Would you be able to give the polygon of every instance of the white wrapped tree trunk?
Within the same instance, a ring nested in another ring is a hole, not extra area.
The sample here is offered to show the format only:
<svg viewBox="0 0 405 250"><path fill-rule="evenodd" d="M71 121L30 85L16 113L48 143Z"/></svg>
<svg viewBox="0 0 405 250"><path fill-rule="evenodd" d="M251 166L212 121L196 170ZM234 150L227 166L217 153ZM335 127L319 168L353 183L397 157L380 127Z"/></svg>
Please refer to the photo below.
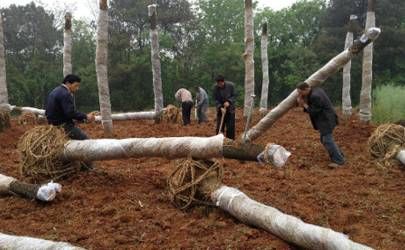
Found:
<svg viewBox="0 0 405 250"><path fill-rule="evenodd" d="M371 120L372 114L371 110L372 106L372 100L371 96L372 88L372 72L373 50L373 43L370 43L364 50L363 54L362 77L362 84L360 96L359 111L359 117L361 121L368 122ZM366 21L366 30L370 28L375 26L374 0L368 0L368 7Z"/></svg>
<svg viewBox="0 0 405 250"><path fill-rule="evenodd" d="M163 108L163 93L162 88L161 69L158 32L157 25L157 12L156 8L157 8L156 4L148 5L148 16L149 14L151 28L150 29L151 51L152 70L153 76L154 101L155 109L155 113L160 113Z"/></svg>
<svg viewBox="0 0 405 250"><path fill-rule="evenodd" d="M107 0L100 0L100 7L97 25L97 33L96 62L96 68L98 88L100 108L102 119L102 125L104 129L104 135L108 137L112 136L113 129L113 125L111 117L111 107L107 68L108 66L108 23Z"/></svg>
<svg viewBox="0 0 405 250"><path fill-rule="evenodd" d="M211 193L211 199L215 204L231 214L244 223L258 227L268 231L286 241L297 245L306 249L322 249L345 250L370 250L373 248L351 241L346 235L334 231L330 229L306 223L296 217L285 214L275 208L262 204L251 199L246 195L237 189L225 186L222 186Z"/></svg>
<svg viewBox="0 0 405 250"><path fill-rule="evenodd" d="M343 68L343 78L342 99L342 112L344 116L346 118L351 116L352 112L351 98L350 94L351 82L351 60L349 60L349 61ZM356 14L350 16L348 32L347 33L345 43L345 49L348 49L353 43L353 33L354 23L357 18Z"/></svg>
<svg viewBox="0 0 405 250"><path fill-rule="evenodd" d="M71 59L72 47L72 17L71 13L67 12L65 16L64 40L63 64L63 75L64 77L69 74L72 74L72 63Z"/></svg>
<svg viewBox="0 0 405 250"><path fill-rule="evenodd" d="M30 237L14 236L0 233L0 249L9 250L38 250L42 249L53 250L84 250L84 248L74 246L68 243L62 242L58 242L40 239Z"/></svg>
<svg viewBox="0 0 405 250"><path fill-rule="evenodd" d="M243 55L245 64L245 89L244 102L244 106L243 117L247 117L250 111L253 99L251 97L254 93L254 35L253 12L252 0L245 0L245 51Z"/></svg>
<svg viewBox="0 0 405 250"><path fill-rule="evenodd" d="M8 94L6 76L5 52L4 41L3 22L1 12L0 15L0 104L6 104L9 102L8 98Z"/></svg>
<svg viewBox="0 0 405 250"><path fill-rule="evenodd" d="M106 160L140 157L157 157L176 158L193 157L203 159L207 159L217 157L222 157L223 144L224 140L224 136L220 134L212 137L178 137L156 138L134 138L117 140L113 139L72 140L67 142L63 153L65 159L73 161L78 160L85 161Z"/></svg>
<svg viewBox="0 0 405 250"><path fill-rule="evenodd" d="M305 80L310 86L318 86L323 82L330 76L345 65L356 54L363 49L365 45L376 39L379 35L381 31L377 28L371 28L354 44L350 48L345 50L336 56L320 69ZM263 118L254 126L248 131L246 137L245 141L252 141L259 137L262 134L269 128L280 118L292 108L296 106L296 100L298 96L297 90L294 90L290 95L274 108Z"/></svg>
<svg viewBox="0 0 405 250"><path fill-rule="evenodd" d="M262 113L266 113L268 108L268 97L269 79L268 58L268 38L267 27L267 23L263 23L262 29L261 42L261 51L262 71L263 75L262 88L260 106L260 110L258 110Z"/></svg>
<svg viewBox="0 0 405 250"><path fill-rule="evenodd" d="M156 118L157 114L157 112L153 111L145 111L143 112L134 112L122 113L112 114L111 116L112 120L144 120L148 119L152 120ZM98 115L94 117L96 121L101 121L102 119L102 117Z"/></svg>

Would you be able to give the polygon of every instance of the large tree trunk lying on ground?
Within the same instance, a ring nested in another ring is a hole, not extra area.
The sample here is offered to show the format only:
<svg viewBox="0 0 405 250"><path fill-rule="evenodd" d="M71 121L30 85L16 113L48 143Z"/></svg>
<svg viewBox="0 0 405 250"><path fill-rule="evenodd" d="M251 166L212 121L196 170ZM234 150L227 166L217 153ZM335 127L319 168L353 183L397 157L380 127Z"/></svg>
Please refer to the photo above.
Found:
<svg viewBox="0 0 405 250"><path fill-rule="evenodd" d="M45 111L44 109L40 109L32 107L23 107L7 104L2 104L1 106L0 104L0 109L4 109L10 112L13 111L27 112L32 113L43 116L45 116Z"/></svg>
<svg viewBox="0 0 405 250"><path fill-rule="evenodd" d="M211 193L211 199L215 204L231 214L238 219L247 224L261 228L276 235L284 240L295 244L306 249L323 249L346 250L369 250L373 248L351 241L348 237L341 233L336 232L330 229L306 223L299 219L293 216L285 214L275 208L262 204L251 199L246 195L237 189L225 186L222 186Z"/></svg>
<svg viewBox="0 0 405 250"><path fill-rule="evenodd" d="M89 161L106 160L141 157L163 157L171 159L178 158L192 157L196 159L207 159L221 157L243 160L254 161L263 161L270 163L273 159L271 158L273 154L271 147L249 144L238 144L231 140L227 139L221 134L210 137L177 137L155 138L134 138L117 140L115 139L95 139L79 141L75 140L68 141L65 145L63 155L64 159L72 161ZM258 159L262 152L265 156L261 159Z"/></svg>
<svg viewBox="0 0 405 250"><path fill-rule="evenodd" d="M84 250L84 248L74 246L68 243L62 242L57 242L46 240L29 237L15 236L0 233L0 249L13 250L32 250L43 249L76 250Z"/></svg>
<svg viewBox="0 0 405 250"><path fill-rule="evenodd" d="M323 82L330 76L345 65L352 57L360 52L366 46L373 41L378 37L381 31L377 28L371 28L358 40L355 41L351 47L345 50L331 60L325 65L320 69L305 80L310 86L318 86ZM290 95L274 108L262 119L254 126L247 132L245 141L252 141L256 139L268 129L280 118L292 108L296 106L296 100L298 96L297 90L294 90Z"/></svg>
<svg viewBox="0 0 405 250"><path fill-rule="evenodd" d="M98 89L101 117L102 115L102 125L104 129L104 135L107 137L111 137L113 133L113 125L111 117L111 109L110 92L108 82L108 11L107 0L100 0L100 5L99 14L97 24L97 36L96 57L95 61L96 63L96 70Z"/></svg>
<svg viewBox="0 0 405 250"><path fill-rule="evenodd" d="M359 109L359 117L361 121L368 122L371 120L372 114L371 109L372 99L371 95L372 89L372 72L373 50L373 43L370 43L366 48L365 46L363 53L362 76L362 84L360 96ZM375 26L375 22L374 1L376 0L368 0L368 7L366 19L366 25L365 30Z"/></svg>
<svg viewBox="0 0 405 250"><path fill-rule="evenodd" d="M35 199L43 201L52 201L56 197L56 193L61 191L61 184L51 182L43 185L32 184L21 182L12 177L7 176L0 174L0 194L15 194L27 198L31 199ZM1 246L2 246L0 243L0 249L2 249Z"/></svg>
<svg viewBox="0 0 405 250"><path fill-rule="evenodd" d="M112 114L111 116L112 120L139 120L148 119L152 120L156 118L156 117L160 114L154 111L144 111L142 112L134 112L122 113ZM101 121L102 119L102 117L100 116L96 116L95 119L97 121Z"/></svg>

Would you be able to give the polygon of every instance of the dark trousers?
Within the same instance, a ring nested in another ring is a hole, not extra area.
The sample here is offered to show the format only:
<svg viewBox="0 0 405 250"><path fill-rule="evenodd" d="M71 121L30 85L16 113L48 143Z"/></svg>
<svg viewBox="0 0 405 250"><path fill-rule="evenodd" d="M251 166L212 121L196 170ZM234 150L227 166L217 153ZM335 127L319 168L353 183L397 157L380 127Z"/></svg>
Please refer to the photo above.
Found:
<svg viewBox="0 0 405 250"><path fill-rule="evenodd" d="M193 104L193 102L191 101L185 101L187 102L182 102L182 113L183 125L187 125L190 124L190 120L191 112Z"/></svg>
<svg viewBox="0 0 405 250"><path fill-rule="evenodd" d="M230 112L227 110L225 114L224 120L223 123L221 130L222 133L224 133L226 126L226 137L233 140L235 139L235 112ZM217 112L217 116L216 131L217 135L219 133L219 129L221 122L222 113L220 109Z"/></svg>
<svg viewBox="0 0 405 250"><path fill-rule="evenodd" d="M323 135L321 134L320 140L323 145L328 152L329 155L332 162L342 165L345 163L345 159L343 154L342 152L337 145L334 140L332 133L330 133Z"/></svg>
<svg viewBox="0 0 405 250"><path fill-rule="evenodd" d="M65 132L68 136L70 138L74 140L85 140L90 138L79 128L74 126L74 124L67 123L63 125Z"/></svg>

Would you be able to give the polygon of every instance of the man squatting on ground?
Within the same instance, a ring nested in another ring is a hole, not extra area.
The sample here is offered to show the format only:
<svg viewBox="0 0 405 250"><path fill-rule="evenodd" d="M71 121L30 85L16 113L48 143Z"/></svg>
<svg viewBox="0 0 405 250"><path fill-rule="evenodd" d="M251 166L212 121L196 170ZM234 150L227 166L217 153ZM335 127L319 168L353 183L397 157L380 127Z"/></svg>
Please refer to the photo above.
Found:
<svg viewBox="0 0 405 250"><path fill-rule="evenodd" d="M213 95L215 100L217 113L216 133L222 132L223 133L226 126L226 137L235 140L235 104L234 106L235 98L234 85L232 82L226 81L222 75L218 75L215 80L216 80L216 84L213 90ZM219 131L221 122L222 112L225 112L224 123L222 126L221 131Z"/></svg>
<svg viewBox="0 0 405 250"><path fill-rule="evenodd" d="M182 108L182 113L183 125L187 125L190 124L190 120L191 112L193 105L192 95L191 92L184 88L180 88L175 94L175 99L180 102L181 102Z"/></svg>
<svg viewBox="0 0 405 250"><path fill-rule="evenodd" d="M209 101L207 92L200 86L197 86L196 89L196 103L197 115L197 119L199 124L203 122L207 122L208 120L206 113L208 109Z"/></svg>
<svg viewBox="0 0 405 250"><path fill-rule="evenodd" d="M64 79L61 85L55 88L48 94L46 102L46 107L45 114L47 118L49 124L56 126L61 126L69 137L74 140L85 140L89 138L81 129L75 126L74 120L82 122L86 120L91 122L95 120L95 116L92 114L85 114L80 112L76 110L74 97L74 93L79 89L81 80L78 76L72 74L68 74ZM86 163L86 168L92 168L92 163Z"/></svg>
<svg viewBox="0 0 405 250"><path fill-rule="evenodd" d="M314 129L319 131L321 142L328 152L332 162L327 166L332 167L337 167L345 163L344 155L335 142L333 136L333 131L338 122L338 118L331 102L324 90L319 87L311 87L306 82L302 82L297 85L297 89L299 96L297 100L298 105L304 108L304 111L308 113Z"/></svg>

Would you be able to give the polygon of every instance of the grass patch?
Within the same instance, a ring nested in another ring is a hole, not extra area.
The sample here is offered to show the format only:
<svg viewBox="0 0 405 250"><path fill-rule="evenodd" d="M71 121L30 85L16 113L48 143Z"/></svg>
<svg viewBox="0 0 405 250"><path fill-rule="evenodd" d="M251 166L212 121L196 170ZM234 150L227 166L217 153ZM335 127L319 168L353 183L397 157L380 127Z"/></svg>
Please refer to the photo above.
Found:
<svg viewBox="0 0 405 250"><path fill-rule="evenodd" d="M405 86L382 85L382 86L377 87L374 93L373 115L372 122L379 124L386 123L395 122L401 119L405 119Z"/></svg>

